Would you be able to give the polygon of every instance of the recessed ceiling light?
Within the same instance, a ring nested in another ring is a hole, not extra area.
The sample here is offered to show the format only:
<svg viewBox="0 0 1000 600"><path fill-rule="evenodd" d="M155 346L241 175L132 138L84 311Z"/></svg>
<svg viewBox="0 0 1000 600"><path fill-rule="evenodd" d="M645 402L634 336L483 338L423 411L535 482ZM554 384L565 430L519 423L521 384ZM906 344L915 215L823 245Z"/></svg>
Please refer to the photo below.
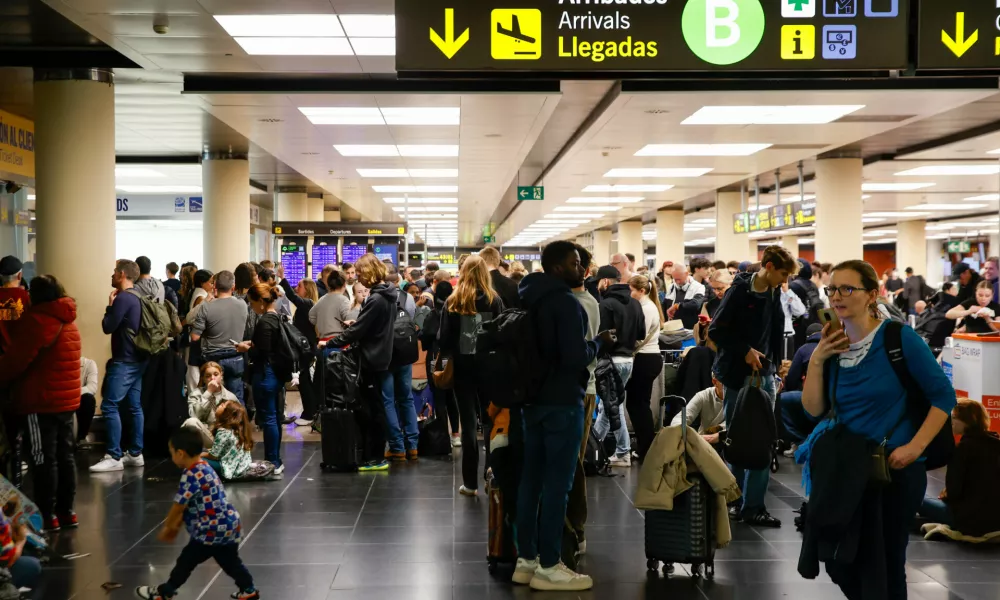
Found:
<svg viewBox="0 0 1000 600"><path fill-rule="evenodd" d="M985 175L992 175L1000 173L1000 165L994 164L984 164L982 165L932 165L919 167L896 173L895 176L962 176Z"/></svg>
<svg viewBox="0 0 1000 600"><path fill-rule="evenodd" d="M458 192L458 185L423 185L419 186L405 185L377 185L371 187L375 192L384 193L454 193Z"/></svg>
<svg viewBox="0 0 1000 600"><path fill-rule="evenodd" d="M396 51L396 40L393 38L373 38L351 37L349 40L354 52L357 56L394 56Z"/></svg>
<svg viewBox="0 0 1000 600"><path fill-rule="evenodd" d="M863 217L878 218L898 218L917 217L930 216L931 213L927 212L894 211L878 211L874 212L864 213Z"/></svg>
<svg viewBox="0 0 1000 600"><path fill-rule="evenodd" d="M862 190L872 192L912 191L934 186L936 183L862 183Z"/></svg>
<svg viewBox="0 0 1000 600"><path fill-rule="evenodd" d="M334 145L334 147L342 156L346 156L354 157L358 156L363 157L391 157L400 156L396 145Z"/></svg>
<svg viewBox="0 0 1000 600"><path fill-rule="evenodd" d="M732 144L649 144L636 152L634 156L654 156L667 157L690 156L750 156L769 147L773 144L759 143L734 143Z"/></svg>
<svg viewBox="0 0 1000 600"><path fill-rule="evenodd" d="M421 204L425 205L434 204L458 204L458 198L416 198L388 197L383 199L387 204Z"/></svg>
<svg viewBox="0 0 1000 600"><path fill-rule="evenodd" d="M567 206L560 206L552 209L556 212L564 212L569 213L591 211L617 211L623 208L622 206L606 205L601 206L581 206L577 207Z"/></svg>
<svg viewBox="0 0 1000 600"><path fill-rule="evenodd" d="M820 124L829 123L863 108L864 105L778 105L774 106L705 106L683 121L682 125L752 125L803 124Z"/></svg>
<svg viewBox="0 0 1000 600"><path fill-rule="evenodd" d="M699 177L713 170L712 168L617 168L610 170L603 175L607 178L688 178Z"/></svg>
<svg viewBox="0 0 1000 600"><path fill-rule="evenodd" d="M676 186L669 184L629 184L607 185L601 185L589 185L582 190L584 193L606 193L621 192L625 193L648 192L659 192L668 191Z"/></svg>
<svg viewBox="0 0 1000 600"><path fill-rule="evenodd" d="M546 215L542 218L547 219L561 219L570 216L574 218L580 218L597 219L603 217L605 213L575 213L571 215L567 215L566 213L555 213L553 214Z"/></svg>
<svg viewBox="0 0 1000 600"><path fill-rule="evenodd" d="M642 197L574 197L567 199L566 203L633 203L641 201L645 198Z"/></svg>
<svg viewBox="0 0 1000 600"><path fill-rule="evenodd" d="M34 194L27 194L27 200L31 201L32 200L36 200L36 195Z"/></svg>
<svg viewBox="0 0 1000 600"><path fill-rule="evenodd" d="M395 15L376 15L352 14L350 15L339 15L339 19L347 36L354 37L376 38L395 37Z"/></svg>
<svg viewBox="0 0 1000 600"><path fill-rule="evenodd" d="M122 178L163 178L167 176L163 173L150 168L140 167L115 167L115 176Z"/></svg>
<svg viewBox="0 0 1000 600"><path fill-rule="evenodd" d="M115 189L128 193L202 193L202 187L189 185L120 185Z"/></svg>
<svg viewBox="0 0 1000 600"><path fill-rule="evenodd" d="M928 203L926 204L921 204L908 206L903 210L912 211L959 211L971 209L985 208L989 205L983 204L940 204Z"/></svg>
<svg viewBox="0 0 1000 600"><path fill-rule="evenodd" d="M991 193L977 196L970 197L964 198L964 201L968 201L972 202L979 201L1000 201L1000 194Z"/></svg>
<svg viewBox="0 0 1000 600"><path fill-rule="evenodd" d="M330 14L269 14L265 15L214 15L215 19L231 37L245 36L250 37L286 37L290 38L313 37L344 37L345 34L336 15Z"/></svg>
<svg viewBox="0 0 1000 600"><path fill-rule="evenodd" d="M338 37L234 37L234 39L248 55L292 56L353 56L355 52L346 38Z"/></svg>

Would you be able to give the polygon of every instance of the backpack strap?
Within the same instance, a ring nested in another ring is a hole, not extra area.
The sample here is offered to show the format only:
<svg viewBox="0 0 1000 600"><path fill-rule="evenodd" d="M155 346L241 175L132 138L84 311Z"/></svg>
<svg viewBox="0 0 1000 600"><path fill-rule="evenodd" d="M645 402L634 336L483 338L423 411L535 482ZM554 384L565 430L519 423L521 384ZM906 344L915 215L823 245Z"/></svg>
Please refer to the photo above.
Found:
<svg viewBox="0 0 1000 600"><path fill-rule="evenodd" d="M900 420L890 431L886 436L886 440L890 439L897 428L912 413L916 414L915 408L925 402L925 396L917 383L909 372L903 351L902 332L904 325L896 321L889 320L885 326L885 350L891 366L896 376L902 385L906 393L906 407Z"/></svg>

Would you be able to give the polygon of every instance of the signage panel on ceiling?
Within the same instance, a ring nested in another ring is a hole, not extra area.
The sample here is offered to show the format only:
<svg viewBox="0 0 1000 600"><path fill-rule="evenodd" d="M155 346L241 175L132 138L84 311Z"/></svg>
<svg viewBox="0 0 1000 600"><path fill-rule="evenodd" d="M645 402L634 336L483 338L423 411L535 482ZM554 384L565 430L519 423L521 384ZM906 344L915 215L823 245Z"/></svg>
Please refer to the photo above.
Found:
<svg viewBox="0 0 1000 600"><path fill-rule="evenodd" d="M920 4L918 36L918 55L917 68L922 69L1000 69L1000 4L986 0L955 0L948 2L925 2Z"/></svg>
<svg viewBox="0 0 1000 600"><path fill-rule="evenodd" d="M544 0L527 3L507 0L396 0L396 71L684 71L874 70L901 69L907 66L908 27L907 0Z"/></svg>
<svg viewBox="0 0 1000 600"><path fill-rule="evenodd" d="M179 196L160 194L162 195L121 195L116 198L116 216L123 218L153 218L197 220L202 218L202 197Z"/></svg>
<svg viewBox="0 0 1000 600"><path fill-rule="evenodd" d="M387 236L391 237L406 235L407 231L405 224L394 222L273 222L271 231L276 235L301 236Z"/></svg>
<svg viewBox="0 0 1000 600"><path fill-rule="evenodd" d="M786 204L782 204L765 209L743 213L737 213L733 215L733 230L735 234L751 233L761 231L775 231L798 227L806 227L814 224L816 220L814 202L795 202Z"/></svg>

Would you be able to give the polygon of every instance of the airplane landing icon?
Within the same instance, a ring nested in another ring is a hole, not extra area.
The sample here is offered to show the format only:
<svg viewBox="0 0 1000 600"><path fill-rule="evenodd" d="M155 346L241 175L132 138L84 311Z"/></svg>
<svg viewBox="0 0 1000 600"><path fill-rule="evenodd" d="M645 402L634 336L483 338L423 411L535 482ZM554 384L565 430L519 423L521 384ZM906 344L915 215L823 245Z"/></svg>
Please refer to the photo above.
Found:
<svg viewBox="0 0 1000 600"><path fill-rule="evenodd" d="M494 26L491 36L491 54L494 59L501 60L536 60L540 58L542 53L541 39L542 35L541 11L536 9L495 9L491 14Z"/></svg>

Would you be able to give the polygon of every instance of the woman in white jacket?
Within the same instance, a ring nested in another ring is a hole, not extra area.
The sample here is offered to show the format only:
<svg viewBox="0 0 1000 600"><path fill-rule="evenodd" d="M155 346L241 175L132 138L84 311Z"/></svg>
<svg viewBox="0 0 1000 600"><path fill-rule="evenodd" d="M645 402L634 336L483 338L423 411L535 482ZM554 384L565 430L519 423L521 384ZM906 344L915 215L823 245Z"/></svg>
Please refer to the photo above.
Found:
<svg viewBox="0 0 1000 600"><path fill-rule="evenodd" d="M191 390L188 396L189 417L182 426L197 430L201 434L205 447L211 447L214 442L214 438L211 427L215 420L216 407L229 400L237 401L237 397L223 386L223 371L221 366L214 362L208 362L202 365L200 372L201 376L199 385Z"/></svg>

